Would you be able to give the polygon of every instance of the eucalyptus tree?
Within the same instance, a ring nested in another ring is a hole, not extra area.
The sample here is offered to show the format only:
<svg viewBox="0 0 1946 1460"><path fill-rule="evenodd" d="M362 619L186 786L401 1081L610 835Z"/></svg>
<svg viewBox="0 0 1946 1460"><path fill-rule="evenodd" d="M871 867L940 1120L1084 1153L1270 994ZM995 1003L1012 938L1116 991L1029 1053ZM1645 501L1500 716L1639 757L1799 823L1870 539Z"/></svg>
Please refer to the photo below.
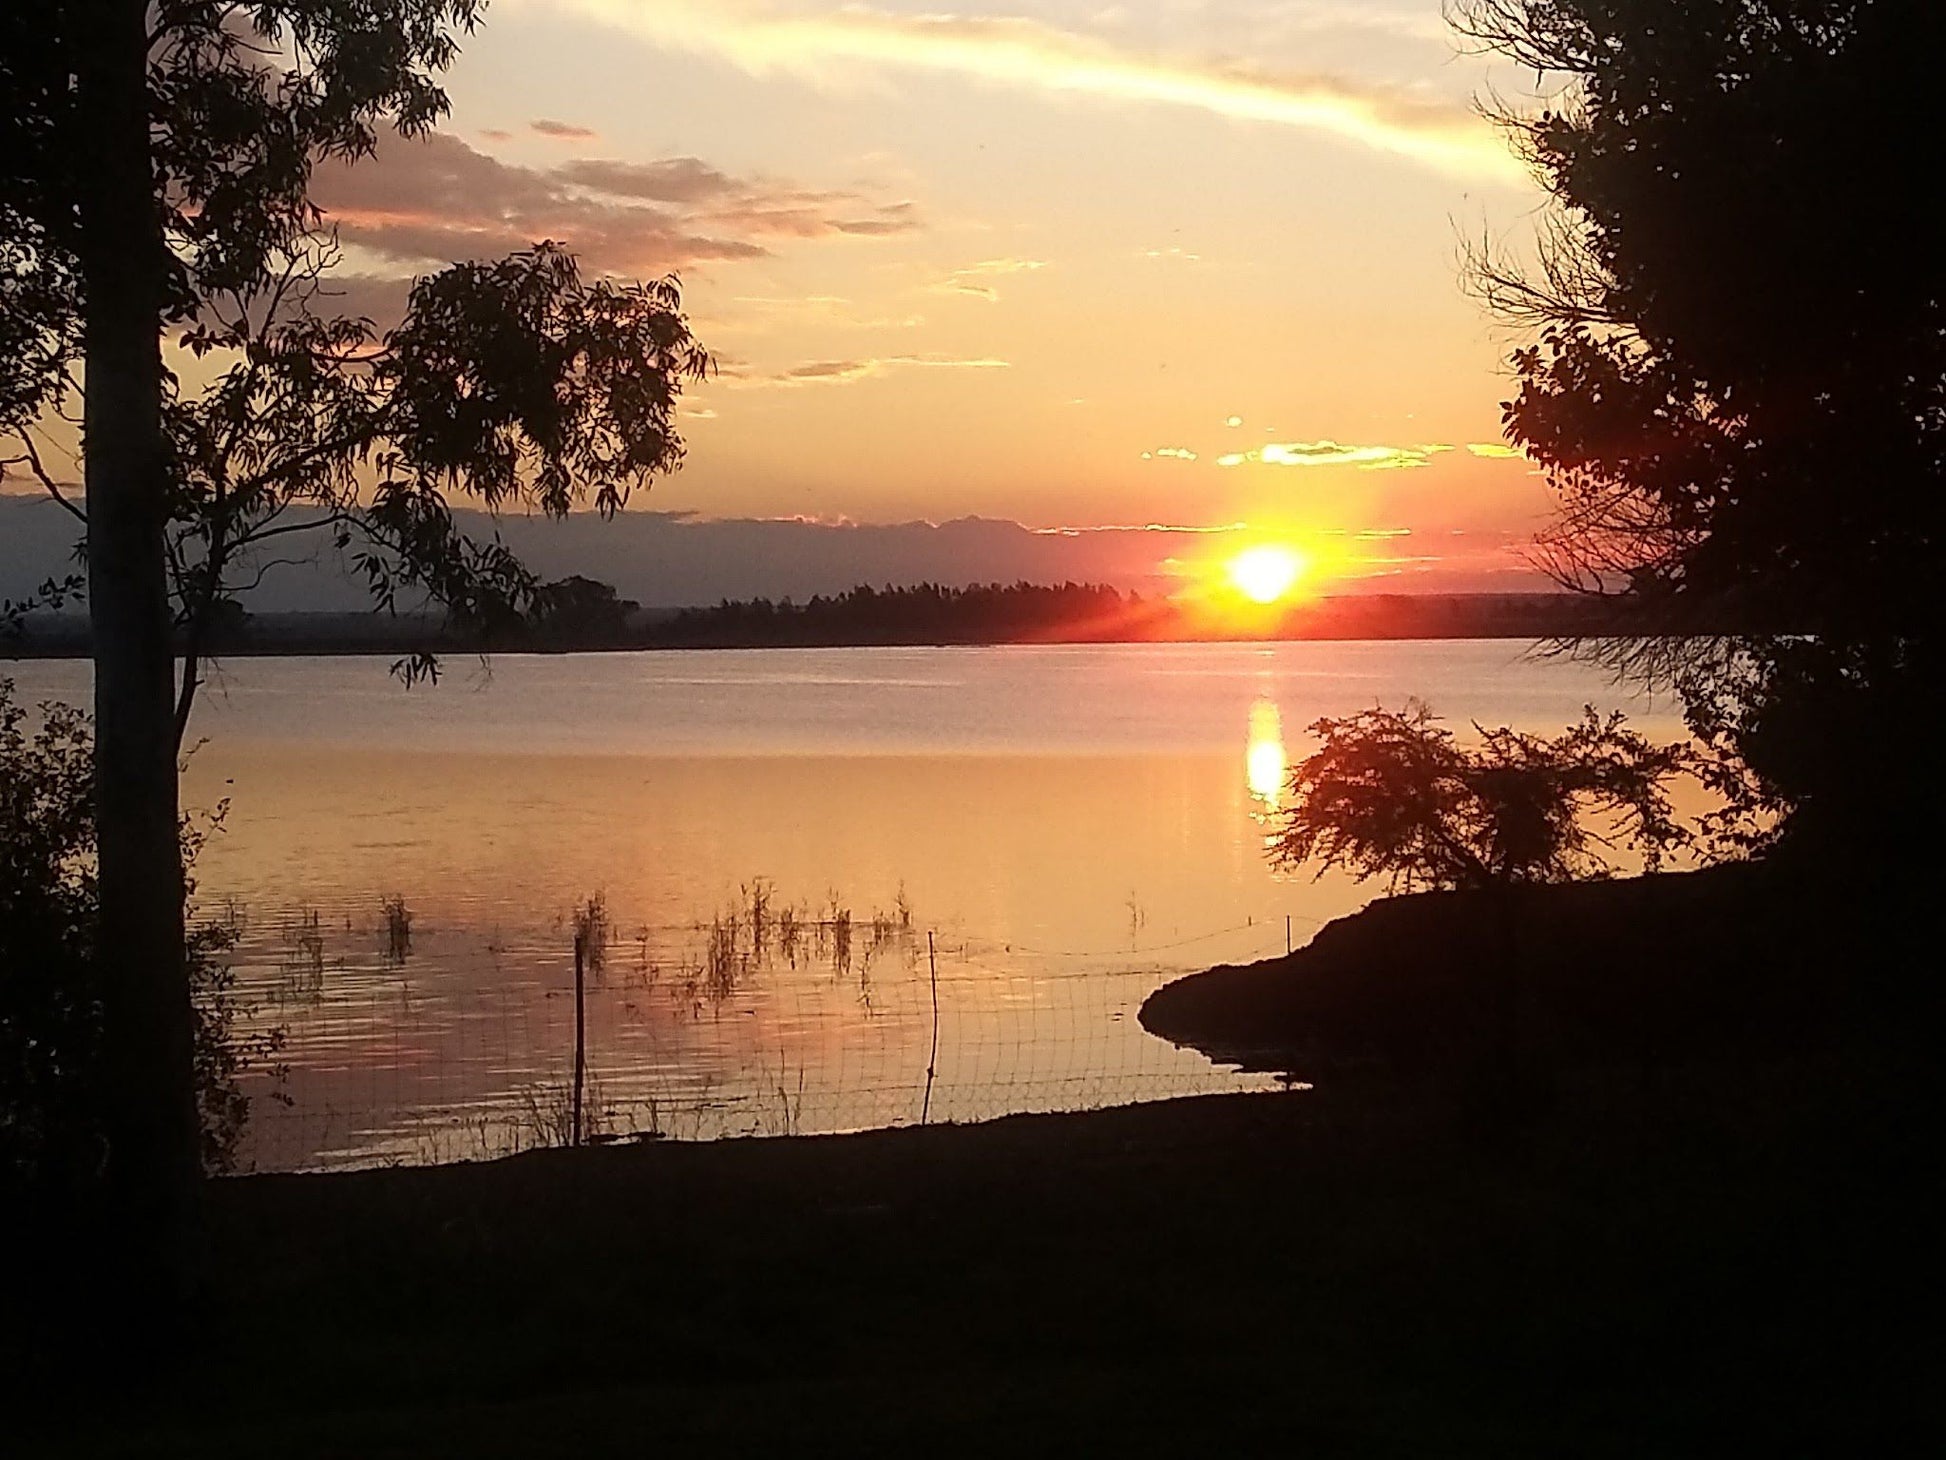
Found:
<svg viewBox="0 0 1946 1460"><path fill-rule="evenodd" d="M496 263L463 264L417 282L395 329L333 315L326 283L336 252L308 190L316 162L367 157L384 131L421 136L448 110L437 80L483 12L482 0L42 0L0 8L0 429L15 441L9 466L38 478L85 533L86 594L94 642L100 980L110 1137L107 1177L125 1233L155 1273L182 1274L193 1224L198 1152L178 830L177 758L199 677L196 642L213 613L300 532L329 532L384 605L409 592L441 602L463 623L488 628L532 606L536 582L498 541L470 541L453 523L450 494L561 513L584 501L609 512L682 456L672 410L683 382L708 366L681 315L675 283L584 282L566 251L544 244ZM48 467L41 432L62 417L79 433L85 487L78 501ZM191 648L178 680L173 646L179 631ZM177 372L165 344L193 357Z"/></svg>

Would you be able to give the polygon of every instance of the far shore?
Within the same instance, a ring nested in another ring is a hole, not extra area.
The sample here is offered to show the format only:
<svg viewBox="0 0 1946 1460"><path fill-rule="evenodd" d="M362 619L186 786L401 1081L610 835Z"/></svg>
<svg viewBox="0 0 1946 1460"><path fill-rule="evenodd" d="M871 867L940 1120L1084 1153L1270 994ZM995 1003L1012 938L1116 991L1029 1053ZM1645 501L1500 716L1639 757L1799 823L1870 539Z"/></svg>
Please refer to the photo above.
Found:
<svg viewBox="0 0 1946 1460"><path fill-rule="evenodd" d="M492 653L569 653L800 647L937 647L1018 644L1231 643L1490 640L1537 641L1603 636L1626 626L1615 606L1566 594L1530 593L1498 595L1426 595L1380 594L1332 597L1243 614L1209 617L1155 604L1087 617L1062 616L998 622L982 617L978 604L919 622L901 622L896 615L868 622L820 612L815 605L729 604L693 609L633 608L612 623L571 628L538 628L487 638L456 632L433 615L317 612L247 614L207 633L199 651L223 658ZM89 657L90 637L86 616L70 613L27 615L16 632L0 634L0 659Z"/></svg>
<svg viewBox="0 0 1946 1460"><path fill-rule="evenodd" d="M1416 633L1364 634L1342 633L1291 634L1277 637L1213 636L1198 638L1112 638L1053 635L1030 638L946 638L919 636L780 643L753 638L704 643L654 641L574 643L481 643L437 634L280 640L272 638L228 642L202 650L206 657L228 659L267 658L356 658L430 653L436 655L491 654L573 655L685 651L750 651L766 649L1061 647L1166 644L1256 644L1312 642L1428 642L1481 641L1536 642L1532 634L1455 632L1444 634ZM0 661L89 659L93 651L83 636L55 642L0 642Z"/></svg>

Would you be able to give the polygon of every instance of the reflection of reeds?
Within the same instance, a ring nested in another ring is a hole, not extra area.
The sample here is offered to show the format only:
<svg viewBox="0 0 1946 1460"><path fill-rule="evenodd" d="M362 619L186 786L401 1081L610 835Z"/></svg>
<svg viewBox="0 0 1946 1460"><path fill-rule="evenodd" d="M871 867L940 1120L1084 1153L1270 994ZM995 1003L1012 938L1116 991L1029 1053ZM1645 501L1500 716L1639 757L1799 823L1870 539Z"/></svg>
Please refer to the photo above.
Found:
<svg viewBox="0 0 1946 1460"><path fill-rule="evenodd" d="M796 910L787 906L778 916L778 942L779 954L786 959L792 968L797 967L800 942L803 930L803 925Z"/></svg>
<svg viewBox="0 0 1946 1460"><path fill-rule="evenodd" d="M869 940L866 952L867 961L873 959L895 940L898 930L892 918L881 911L875 911L869 924Z"/></svg>
<svg viewBox="0 0 1946 1460"><path fill-rule="evenodd" d="M749 978L781 962L795 968L811 957L828 962L834 975L848 975L899 939L909 927L910 909L902 889L893 914L875 910L868 924L858 925L851 909L835 891L828 894L822 914L814 915L802 905L778 905L773 882L760 877L739 886L737 897L708 921L692 925L702 945L694 967L679 963L680 981L671 987L671 997L689 1001L700 1011L702 999L718 1007L736 995ZM866 939L861 961L856 939L861 931ZM645 930L639 964L647 967Z"/></svg>
<svg viewBox="0 0 1946 1460"><path fill-rule="evenodd" d="M771 922L770 905L774 889L766 878L758 877L742 889L747 906L751 938L752 960L759 965L765 961Z"/></svg>
<svg viewBox="0 0 1946 1460"><path fill-rule="evenodd" d="M839 974L849 973L852 963L852 915L850 909L840 905L837 893L830 894L828 925L830 935L831 959L834 971Z"/></svg>
<svg viewBox="0 0 1946 1460"><path fill-rule="evenodd" d="M650 955L650 930L644 926L637 930L635 937L636 955L632 972L624 978L624 988L652 989L656 984L660 970L659 965Z"/></svg>
<svg viewBox="0 0 1946 1460"><path fill-rule="evenodd" d="M319 914L316 909L304 909L285 929L284 948L280 963L282 993L289 997L311 1000L321 997L324 971L324 941Z"/></svg>
<svg viewBox="0 0 1946 1460"><path fill-rule="evenodd" d="M385 956L388 966L401 967L411 957L413 916L402 896L394 896L383 903L382 907L386 938Z"/></svg>
<svg viewBox="0 0 1946 1460"><path fill-rule="evenodd" d="M708 931L704 957L704 984L713 1003L721 1004L735 993L743 963L738 946L738 921L733 915L727 919L719 916L713 920Z"/></svg>

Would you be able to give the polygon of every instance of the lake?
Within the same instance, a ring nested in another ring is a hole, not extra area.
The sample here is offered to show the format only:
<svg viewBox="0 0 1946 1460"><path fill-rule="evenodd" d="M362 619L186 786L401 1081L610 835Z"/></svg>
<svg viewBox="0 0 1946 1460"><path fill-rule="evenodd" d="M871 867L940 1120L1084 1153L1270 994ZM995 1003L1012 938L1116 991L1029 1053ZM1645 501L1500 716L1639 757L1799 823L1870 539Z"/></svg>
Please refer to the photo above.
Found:
<svg viewBox="0 0 1946 1460"><path fill-rule="evenodd" d="M1184 971L1278 954L1381 890L1271 867L1263 847L1285 773L1315 719L1418 695L1449 720L1557 731L1590 703L1627 709L1657 739L1682 733L1675 707L1622 696L1596 670L1528 654L1513 641L703 651L450 660L439 686L402 689L381 658L231 660L198 704L184 805L229 810L197 866L199 915L235 923L237 987L249 1029L283 1031L283 1079L255 1076L245 1162L264 1170L488 1156L560 1137L572 1058L576 919L593 929L585 1005L590 1124L600 1133L700 1138L966 1120L1263 1085L1143 1034L1134 1014L1151 990ZM85 663L0 665L25 700L88 697Z"/></svg>

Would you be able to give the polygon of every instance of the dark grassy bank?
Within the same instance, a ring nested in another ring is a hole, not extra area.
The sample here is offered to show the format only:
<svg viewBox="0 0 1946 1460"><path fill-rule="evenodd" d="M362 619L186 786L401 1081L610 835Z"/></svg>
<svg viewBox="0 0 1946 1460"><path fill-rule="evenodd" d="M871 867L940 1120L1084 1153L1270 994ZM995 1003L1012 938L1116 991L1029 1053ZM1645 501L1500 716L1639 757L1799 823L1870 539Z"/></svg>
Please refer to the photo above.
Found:
<svg viewBox="0 0 1946 1460"><path fill-rule="evenodd" d="M205 1347L154 1354L146 1393L105 1393L96 1331L77 1349L29 1315L7 1324L11 1454L199 1454L268 1446L277 1455L611 1454L682 1450L1154 1453L1166 1451L1425 1456L1905 1453L1937 1432L1924 1258L1938 1229L1931 1038L1911 1021L1847 1021L1783 1037L1696 1039L1649 1060L1559 1060L1545 1100L1516 1122L1486 1120L1446 1082L1366 1060L1313 1092L1193 1100L1076 1116L843 1137L544 1153L470 1167L224 1181L211 1194L218 1276ZM1675 919L1620 885L1549 899L1569 931ZM1447 955L1458 945L1450 904L1434 900L1367 917L1401 939L1407 919ZM61 1265L27 1260L16 1269L58 1297ZM1713 884L1675 878L1648 896L1681 902ZM1408 977L1403 953L1367 978ZM1526 947L1549 947L1535 912Z"/></svg>
<svg viewBox="0 0 1946 1460"><path fill-rule="evenodd" d="M226 1182L213 1202L222 1275L213 1345L183 1368L157 1354L147 1396L104 1395L95 1365L40 1348L9 1370L32 1385L9 1419L14 1454L190 1454L269 1444L282 1455L645 1453L670 1445L833 1452L849 1442L941 1452L1156 1452L1189 1446L1358 1456L1898 1452L1929 1430L1930 1349L1911 1340L1931 1303L1910 1260L1932 1240L1935 1176L1900 1080L1885 1071L1794 1064L1622 1088L1604 1082L1566 1092L1554 1121L1510 1146L1423 1102L1309 1095L1208 1099L1080 1117L1019 1119L971 1129L532 1156L478 1167Z"/></svg>
<svg viewBox="0 0 1946 1460"><path fill-rule="evenodd" d="M1657 1068L1688 1063L1827 1053L1837 1041L1869 1048L1938 1025L1937 937L1920 913L1935 897L1932 872L1811 874L1807 869L1744 864L1682 874L1511 889L1497 894L1437 892L1387 898L1321 929L1311 943L1286 957L1189 976L1160 989L1139 1016L1148 1031L1227 1063L1305 1078L1329 1071L1341 1078L1377 1071L1409 1081L1465 1077L1468 1067L1514 1052L1553 1068Z"/></svg>

